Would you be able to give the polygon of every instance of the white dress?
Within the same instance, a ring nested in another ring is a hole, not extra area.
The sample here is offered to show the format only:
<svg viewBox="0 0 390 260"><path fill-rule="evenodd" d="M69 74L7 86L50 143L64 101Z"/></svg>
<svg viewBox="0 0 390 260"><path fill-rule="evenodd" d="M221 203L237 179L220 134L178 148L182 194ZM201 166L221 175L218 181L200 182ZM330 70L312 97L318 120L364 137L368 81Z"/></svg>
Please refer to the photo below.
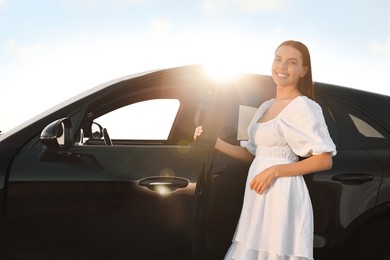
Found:
<svg viewBox="0 0 390 260"><path fill-rule="evenodd" d="M290 163L298 160L298 156L303 157L328 152L335 156L336 148L330 136L323 116L321 107L315 102L304 96L299 96L291 101L274 119L263 123L257 123L266 110L270 107L275 99L268 100L261 105L254 116L248 128L249 140L240 143L247 148L255 157L248 174L242 211L233 240L232 244L224 259L257 260L306 260L313 259L313 218L312 207L309 195L303 176L287 177L278 178L274 181L266 192L261 195L250 189L249 185L254 176L272 165Z"/></svg>

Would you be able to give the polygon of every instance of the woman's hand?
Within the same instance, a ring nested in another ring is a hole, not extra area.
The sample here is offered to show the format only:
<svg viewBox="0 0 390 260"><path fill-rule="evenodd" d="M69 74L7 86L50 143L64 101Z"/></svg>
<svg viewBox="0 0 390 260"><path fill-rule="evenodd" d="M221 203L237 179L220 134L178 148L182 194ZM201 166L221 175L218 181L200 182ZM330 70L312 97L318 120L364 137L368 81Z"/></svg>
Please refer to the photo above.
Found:
<svg viewBox="0 0 390 260"><path fill-rule="evenodd" d="M269 188L272 183L277 177L277 166L273 166L271 167L266 169L255 176L252 180L250 184L250 188L256 192L260 194L262 194Z"/></svg>
<svg viewBox="0 0 390 260"><path fill-rule="evenodd" d="M194 137L193 137L196 141L197 137L198 137L203 133L203 129L202 126L199 126L195 128Z"/></svg>

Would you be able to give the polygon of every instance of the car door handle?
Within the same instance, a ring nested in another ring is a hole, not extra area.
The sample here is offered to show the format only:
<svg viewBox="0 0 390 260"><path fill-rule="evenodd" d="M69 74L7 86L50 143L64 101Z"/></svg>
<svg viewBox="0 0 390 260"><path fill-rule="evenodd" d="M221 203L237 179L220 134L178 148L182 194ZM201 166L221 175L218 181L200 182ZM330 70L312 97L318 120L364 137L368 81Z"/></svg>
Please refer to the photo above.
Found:
<svg viewBox="0 0 390 260"><path fill-rule="evenodd" d="M373 181L374 177L370 174L360 173L345 173L343 174L339 174L332 177L332 180L340 182L344 184L351 185L357 185Z"/></svg>
<svg viewBox="0 0 390 260"><path fill-rule="evenodd" d="M188 186L189 182L187 179L179 177L171 176L156 176L154 177L150 177L142 179L139 181L139 185L143 186L149 189L149 190L161 192L172 192L180 188L184 188Z"/></svg>

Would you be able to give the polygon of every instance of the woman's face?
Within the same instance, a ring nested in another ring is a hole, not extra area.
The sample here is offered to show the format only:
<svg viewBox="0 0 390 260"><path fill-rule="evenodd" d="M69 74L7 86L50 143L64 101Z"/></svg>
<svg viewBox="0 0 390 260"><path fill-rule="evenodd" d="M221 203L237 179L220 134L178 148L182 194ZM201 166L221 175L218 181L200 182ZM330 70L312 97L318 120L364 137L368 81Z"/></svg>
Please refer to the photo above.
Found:
<svg viewBox="0 0 390 260"><path fill-rule="evenodd" d="M276 84L282 86L294 86L296 87L298 83L300 78L304 77L307 71L307 66L303 66L303 62L301 53L296 49L290 46L281 46L276 50L275 57L272 67L272 76Z"/></svg>

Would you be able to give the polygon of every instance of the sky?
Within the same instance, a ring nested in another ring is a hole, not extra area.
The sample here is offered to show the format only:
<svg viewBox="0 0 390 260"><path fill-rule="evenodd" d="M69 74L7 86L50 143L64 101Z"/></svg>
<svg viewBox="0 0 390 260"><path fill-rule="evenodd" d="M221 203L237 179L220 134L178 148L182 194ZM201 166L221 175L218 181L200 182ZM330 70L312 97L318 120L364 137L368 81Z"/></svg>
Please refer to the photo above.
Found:
<svg viewBox="0 0 390 260"><path fill-rule="evenodd" d="M0 129L3 133L61 102L98 85L123 76L150 70L195 64L212 64L234 68L242 72L270 75L275 48L284 40L298 40L307 45L311 54L314 80L383 94L390 95L390 0L33 0L0 0Z"/></svg>

